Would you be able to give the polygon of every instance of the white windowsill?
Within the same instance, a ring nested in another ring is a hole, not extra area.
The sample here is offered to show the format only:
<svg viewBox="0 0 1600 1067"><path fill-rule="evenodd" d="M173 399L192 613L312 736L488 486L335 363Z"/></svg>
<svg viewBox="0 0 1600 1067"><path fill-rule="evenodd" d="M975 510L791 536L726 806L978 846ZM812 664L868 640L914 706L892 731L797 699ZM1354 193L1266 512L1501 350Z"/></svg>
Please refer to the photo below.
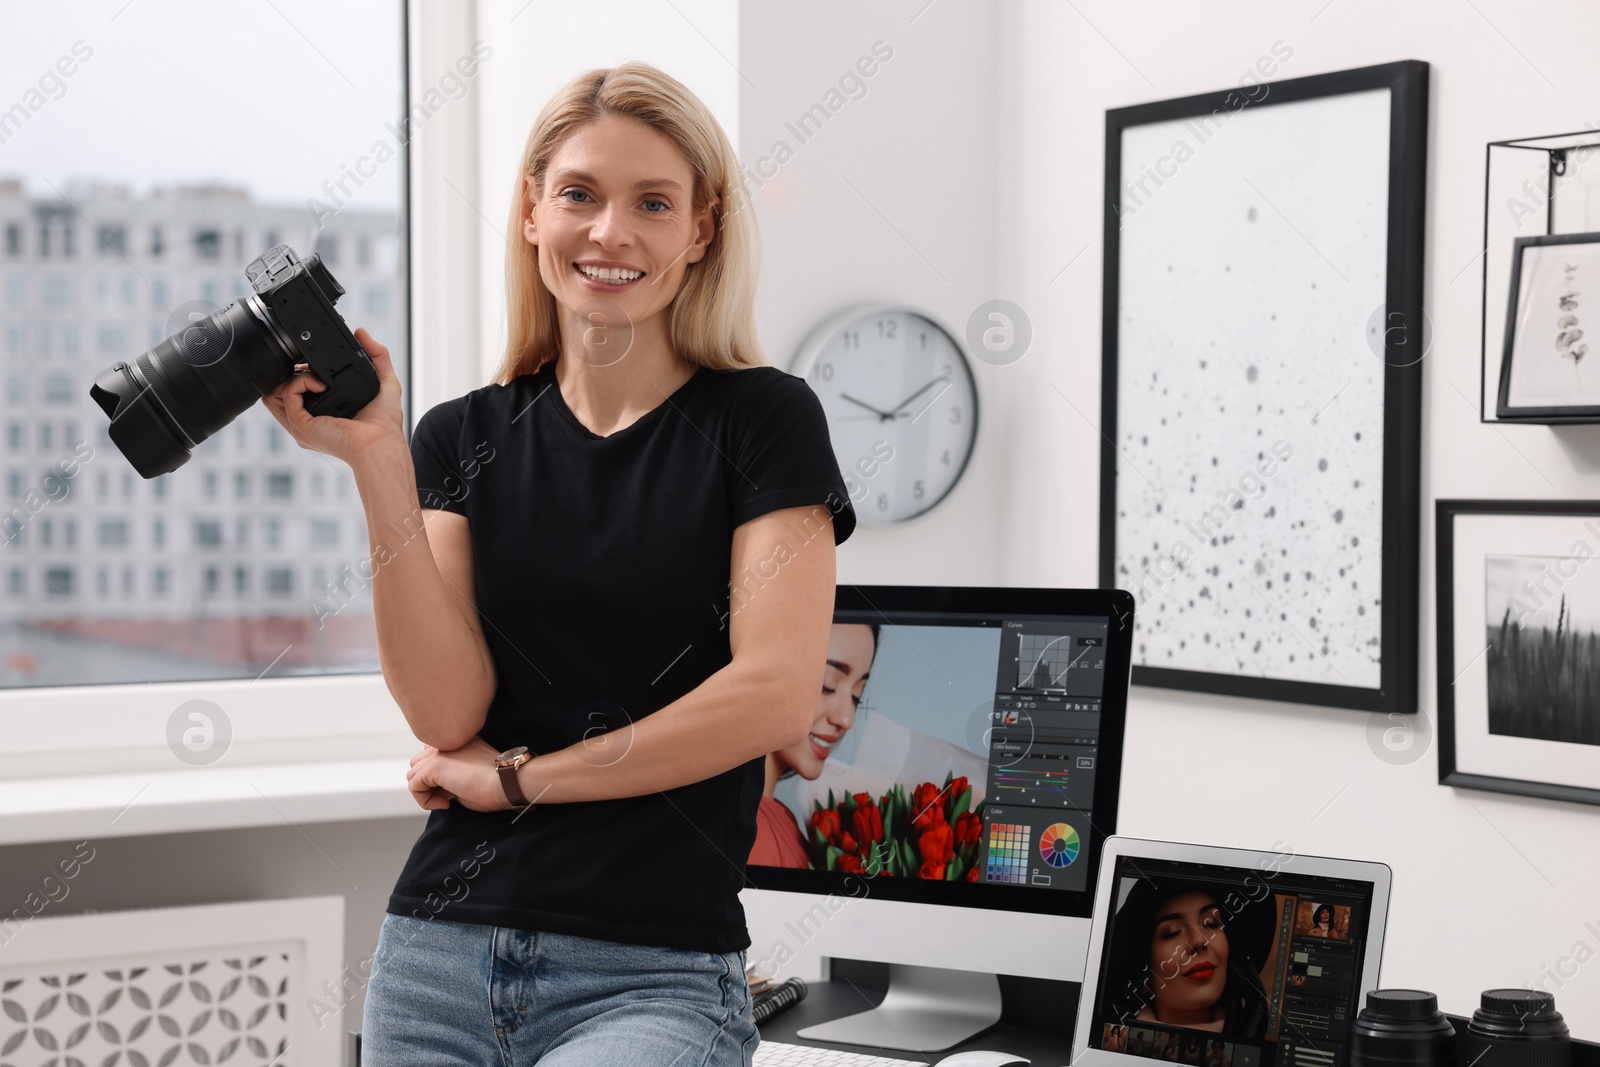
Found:
<svg viewBox="0 0 1600 1067"><path fill-rule="evenodd" d="M422 815L405 786L409 757L366 760L268 764L0 781L0 845L221 829Z"/></svg>

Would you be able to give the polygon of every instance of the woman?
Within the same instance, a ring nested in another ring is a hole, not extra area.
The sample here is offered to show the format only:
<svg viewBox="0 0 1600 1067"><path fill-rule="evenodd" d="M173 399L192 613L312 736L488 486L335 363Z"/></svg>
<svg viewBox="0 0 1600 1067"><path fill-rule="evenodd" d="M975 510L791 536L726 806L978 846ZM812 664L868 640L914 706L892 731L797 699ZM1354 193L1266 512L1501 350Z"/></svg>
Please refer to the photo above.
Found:
<svg viewBox="0 0 1600 1067"><path fill-rule="evenodd" d="M809 781L817 779L833 749L852 726L876 652L880 628L878 624L834 624L831 631L824 677L811 731L801 742L766 756L765 784L757 815L757 837L748 860L748 864L806 869L809 863L802 829L794 814L774 795L779 780L796 774Z"/></svg>
<svg viewBox="0 0 1600 1067"><path fill-rule="evenodd" d="M1257 1039L1265 1033L1267 996L1258 976L1271 932L1263 908L1246 906L1239 914L1228 915L1210 885L1173 880L1139 879L1114 918L1111 968L1107 988L1115 1018L1127 1021L1142 1020Z"/></svg>
<svg viewBox="0 0 1600 1067"><path fill-rule="evenodd" d="M584 72L559 91L536 118L519 161L507 232L507 350L494 383L425 411L406 445L398 382L384 346L358 332L380 375L381 395L352 419L308 416L302 396L322 386L302 373L268 396L267 405L299 442L351 465L374 546L373 604L384 679L423 747L410 763L408 788L429 817L389 898L366 995L362 1059L387 1067L447 1063L571 1065L750 1064L758 1040L743 968L749 939L738 897L754 833L765 755L797 743L813 728L814 696L828 645L835 581L835 549L856 523L817 399L803 380L766 365L753 329L754 229L736 155L710 111L679 82L643 63Z"/></svg>
<svg viewBox="0 0 1600 1067"><path fill-rule="evenodd" d="M1332 938L1336 936L1333 929L1334 909L1331 905L1324 903L1316 907L1311 926L1307 932L1308 936L1327 938Z"/></svg>

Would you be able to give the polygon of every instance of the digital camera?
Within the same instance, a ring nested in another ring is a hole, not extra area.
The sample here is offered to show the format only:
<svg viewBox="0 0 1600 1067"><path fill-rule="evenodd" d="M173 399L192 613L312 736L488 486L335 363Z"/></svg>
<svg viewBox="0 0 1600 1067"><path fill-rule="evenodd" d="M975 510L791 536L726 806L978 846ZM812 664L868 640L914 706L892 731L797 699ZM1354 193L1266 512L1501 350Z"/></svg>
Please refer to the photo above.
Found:
<svg viewBox="0 0 1600 1067"><path fill-rule="evenodd" d="M333 306L345 292L315 252L302 261L288 244L278 244L249 263L244 272L254 292L206 316L199 316L135 360L115 363L97 376L89 393L111 420L109 438L146 480L172 471L188 461L193 449L295 373L295 365L305 363L327 389L303 394L304 406L312 414L351 418L379 393L379 378L371 360Z"/></svg>

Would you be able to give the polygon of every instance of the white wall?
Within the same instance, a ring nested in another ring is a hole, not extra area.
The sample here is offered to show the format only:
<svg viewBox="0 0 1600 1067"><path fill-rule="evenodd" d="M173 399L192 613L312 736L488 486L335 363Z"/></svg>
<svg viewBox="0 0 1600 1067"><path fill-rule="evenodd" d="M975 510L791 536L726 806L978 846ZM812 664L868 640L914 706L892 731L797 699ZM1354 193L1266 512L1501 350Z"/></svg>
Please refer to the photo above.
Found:
<svg viewBox="0 0 1600 1067"><path fill-rule="evenodd" d="M815 321L848 301L911 300L959 332L979 301L1002 296L1025 307L1036 329L1033 351L1011 367L976 366L983 413L978 447L962 484L936 512L896 532L861 529L840 551L841 582L1087 586L1096 584L1101 212L1105 109L1229 86L1279 39L1294 49L1281 78L1417 57L1432 63L1425 303L1434 328L1426 369L1424 496L1600 496L1600 430L1481 426L1477 420L1479 279L1483 145L1487 140L1600 126L1600 77L1587 51L1600 36L1600 13L1573 2L1305 0L1191 4L1183 0L1026 2L990 6L939 1L683 4L589 9L574 23L540 1L510 24L517 3L482 2L478 31L498 48L484 94L481 203L490 222L503 227L510 170L533 115L555 87L577 69L636 55L660 64L708 98L752 172L780 138L795 151L774 177L753 176L763 247L759 318L769 360L783 367ZM1412 763L1385 762L1374 752L1370 717L1357 713L1134 689L1120 827L1122 833L1385 860L1396 870L1383 982L1437 990L1447 1011L1469 1014L1482 988L1543 982L1580 1036L1600 1040L1600 964L1572 969L1573 952L1600 953L1587 921L1600 926L1600 810L1440 788L1431 737L1414 745ZM804 145L783 125L823 99L842 73L881 39L895 52ZM1424 504L1422 719L1430 724L1435 705L1431 508ZM482 304L487 360L502 342L499 245L485 244Z"/></svg>
<svg viewBox="0 0 1600 1067"><path fill-rule="evenodd" d="M1033 351L1011 367L978 366L984 420L973 468L937 513L902 531L861 530L841 551L841 581L1075 586L1095 584L1104 110L1229 86L1279 39L1294 48L1282 78L1414 57L1433 64L1426 297L1435 345L1426 367L1424 496L1595 496L1600 434L1590 429L1493 428L1477 424L1479 276L1483 144L1491 139L1600 126L1600 80L1583 49L1600 37L1600 15L1575 3L1479 4L1487 19L1453 0L1402 5L1355 0L1195 5L1185 2L971 5L909 1L862 10L848 3L808 4L805 13L748 2L740 35L744 65L765 75L744 97L741 138L747 165L765 152L771 131L815 100L847 62L881 36L897 49L860 101L852 101L762 190L764 338L778 362L817 318L852 298L901 298L926 306L959 330L974 305L996 295L1024 306L1036 329ZM1600 965L1573 969L1572 955L1600 951L1585 922L1600 921L1600 810L1440 788L1431 740L1414 744L1410 764L1377 758L1368 715L1138 689L1132 693L1120 828L1123 833L1384 860L1395 868L1395 886L1383 982L1437 990L1447 1011L1469 1013L1483 987L1545 982L1579 1035L1600 1039ZM1424 509L1423 708L1430 721L1435 705L1431 510Z"/></svg>

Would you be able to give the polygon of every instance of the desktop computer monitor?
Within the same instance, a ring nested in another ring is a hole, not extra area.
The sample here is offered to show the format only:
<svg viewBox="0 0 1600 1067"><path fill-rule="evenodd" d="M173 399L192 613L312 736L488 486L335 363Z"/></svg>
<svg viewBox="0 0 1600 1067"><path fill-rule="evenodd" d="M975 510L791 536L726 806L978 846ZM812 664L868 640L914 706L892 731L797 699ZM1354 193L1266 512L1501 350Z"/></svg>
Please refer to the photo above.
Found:
<svg viewBox="0 0 1600 1067"><path fill-rule="evenodd" d="M948 1048L999 1019L998 973L1082 982L1101 845L1115 831L1134 620L1132 596L1120 590L840 585L814 727L803 743L771 755L743 901L754 939L749 958L771 968L799 952L890 963L891 989L879 1009L801 1031L804 1038L917 1050Z"/></svg>

